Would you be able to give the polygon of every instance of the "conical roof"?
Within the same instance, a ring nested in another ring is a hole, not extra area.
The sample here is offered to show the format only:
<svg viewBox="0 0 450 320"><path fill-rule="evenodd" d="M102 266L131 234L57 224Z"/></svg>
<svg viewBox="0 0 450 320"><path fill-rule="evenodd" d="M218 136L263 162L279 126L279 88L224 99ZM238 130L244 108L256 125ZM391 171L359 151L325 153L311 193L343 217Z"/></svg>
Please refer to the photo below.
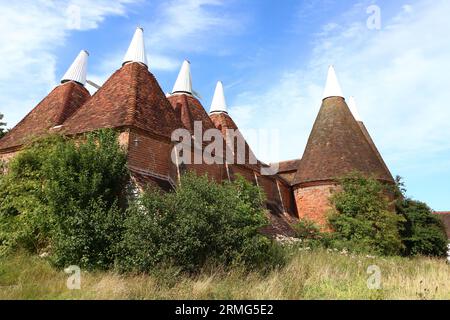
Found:
<svg viewBox="0 0 450 320"><path fill-rule="evenodd" d="M218 112L227 112L227 105L226 103L223 85L222 81L218 81L214 94L210 110L211 113Z"/></svg>
<svg viewBox="0 0 450 320"><path fill-rule="evenodd" d="M62 78L60 83L64 83L70 81L74 81L84 86L86 84L87 66L88 58L89 54L86 50L82 50L78 55L72 64Z"/></svg>
<svg viewBox="0 0 450 320"><path fill-rule="evenodd" d="M144 40L143 28L138 27L135 32L129 47L125 55L123 60L123 64L132 62L136 62L141 63L148 66Z"/></svg>
<svg viewBox="0 0 450 320"><path fill-rule="evenodd" d="M348 102L348 106L354 117L361 129L369 144L377 156L379 160L383 165L388 172L390 171L389 170L382 157L372 138L367 129L363 121L358 109L355 97L351 95Z"/></svg>
<svg viewBox="0 0 450 320"><path fill-rule="evenodd" d="M229 151L232 141L229 140L230 137L227 134L227 130L233 130L237 133L237 138L242 139L244 142L245 151L245 155L241 155L240 159L244 159L243 164L247 165L252 166L254 170L258 170L259 166L259 162L256 157L252 150L243 136L238 127L229 114L224 112L216 112L209 115L209 116L217 129L221 130L223 136L227 144ZM233 151L235 164L242 164L238 162L238 145L237 140L235 137Z"/></svg>
<svg viewBox="0 0 450 320"><path fill-rule="evenodd" d="M358 125L359 125L370 146L377 156L380 162L389 174L392 180L394 180L391 173L386 164L374 142L365 125L362 121L358 121Z"/></svg>
<svg viewBox="0 0 450 320"><path fill-rule="evenodd" d="M190 69L190 62L186 60L183 63L172 91L172 94L179 93L186 93L191 94L193 93L192 88L192 81Z"/></svg>
<svg viewBox="0 0 450 320"><path fill-rule="evenodd" d="M385 166L380 160L366 138L343 98L334 96L329 98L324 99L311 133L303 156L300 163L294 182L295 185L305 185L313 183L326 182L333 181L338 178L353 171L358 171L369 176L374 176L379 179L384 181L393 182L393 178Z"/></svg>
<svg viewBox="0 0 450 320"><path fill-rule="evenodd" d="M80 108L73 116L64 123L64 127L67 133L72 134L81 133L103 128L135 127L162 136L170 138L173 130L183 127L154 76L149 72L148 67L139 63L128 63L114 73L87 103Z"/></svg>
<svg viewBox="0 0 450 320"><path fill-rule="evenodd" d="M0 141L0 149L6 149L20 146L31 138L37 136L47 133L50 128L60 125L86 102L90 97L88 90L81 85L73 81L69 81L56 87Z"/></svg>
<svg viewBox="0 0 450 320"><path fill-rule="evenodd" d="M200 121L202 124L203 131L216 128L202 105L198 99L191 95L185 94L179 94L177 95L172 95L167 98L176 112L184 126L188 129L193 133L195 121Z"/></svg>

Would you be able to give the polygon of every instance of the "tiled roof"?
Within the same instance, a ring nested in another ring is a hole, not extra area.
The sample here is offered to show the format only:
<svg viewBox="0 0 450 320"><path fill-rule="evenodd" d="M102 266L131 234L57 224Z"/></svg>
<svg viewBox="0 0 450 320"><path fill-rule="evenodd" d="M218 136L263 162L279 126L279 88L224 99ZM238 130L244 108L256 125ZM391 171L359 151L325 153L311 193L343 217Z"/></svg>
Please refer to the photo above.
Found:
<svg viewBox="0 0 450 320"><path fill-rule="evenodd" d="M139 63L128 63L114 73L89 101L85 104L71 117L64 124L64 131L69 134L74 134L92 131L101 128L108 128L131 127L138 128L161 136L170 138L174 130L183 127L181 123L153 75L148 71L147 67Z"/></svg>
<svg viewBox="0 0 450 320"><path fill-rule="evenodd" d="M90 95L88 91L82 86L72 81L70 81L56 87L21 121L0 141L0 150L19 146L32 137L44 134L52 127L60 125L77 110L83 104L89 99Z"/></svg>
<svg viewBox="0 0 450 320"><path fill-rule="evenodd" d="M239 130L237 126L228 113L222 112L212 113L209 115L216 128L222 131L222 135L226 138L227 129ZM239 131L240 136L244 139L245 143L245 164L258 172L261 164L257 159L255 155L248 144L245 139ZM235 159L235 163L238 163L237 158L238 143L235 138L234 149ZM252 160L256 159L256 163L251 163L250 158L251 154L253 158Z"/></svg>
<svg viewBox="0 0 450 320"><path fill-rule="evenodd" d="M215 128L214 124L199 101L194 97L190 95L186 94L176 94L168 97L169 101L179 117L184 126L188 129L193 133L194 127L194 122L197 121L201 122L202 124L203 131Z"/></svg>
<svg viewBox="0 0 450 320"><path fill-rule="evenodd" d="M363 132L363 133L372 149L375 153L380 162L383 166L387 172L390 172L380 153L373 140L366 127L362 121L358 121L358 124Z"/></svg>
<svg viewBox="0 0 450 320"><path fill-rule="evenodd" d="M278 163L279 167L279 173L282 173L292 171L296 171L298 168L300 163L300 159L294 159L296 160L291 160L280 162Z"/></svg>
<svg viewBox="0 0 450 320"><path fill-rule="evenodd" d="M311 133L295 179L293 184L303 184L322 181L330 181L355 170L367 175L374 176L378 179L394 183L392 176L387 168L377 155L369 143L363 132L354 118L343 98L339 97L331 97L323 101L319 114L316 120Z"/></svg>

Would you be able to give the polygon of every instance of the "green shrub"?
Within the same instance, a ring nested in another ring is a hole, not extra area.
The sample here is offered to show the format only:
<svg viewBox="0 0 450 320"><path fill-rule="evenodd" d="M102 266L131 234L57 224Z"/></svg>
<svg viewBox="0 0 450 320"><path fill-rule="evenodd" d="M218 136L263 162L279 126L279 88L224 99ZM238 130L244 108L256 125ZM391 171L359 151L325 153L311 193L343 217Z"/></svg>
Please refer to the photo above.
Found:
<svg viewBox="0 0 450 320"><path fill-rule="evenodd" d="M122 240L124 216L124 211L120 209L116 205L109 206L101 199L93 199L86 207L80 208L69 214L65 214L58 217L52 236L52 250L51 259L54 264L59 267L65 267L73 264L90 269L106 269L112 266L116 253L115 248L116 244Z"/></svg>
<svg viewBox="0 0 450 320"><path fill-rule="evenodd" d="M358 173L353 173L340 179L339 184L340 186L332 196L331 201L335 209L332 210L329 217L330 226L335 231L332 235L332 245L337 248L346 248L356 252L368 252L383 255L395 255L400 253L403 248L402 240L399 231L399 226L404 220L402 216L395 213L387 197L389 189L377 180L373 178L366 178Z"/></svg>
<svg viewBox="0 0 450 320"><path fill-rule="evenodd" d="M301 247L323 247L328 245L329 239L329 234L323 231L321 227L313 221L308 219L303 218L298 221L293 227L295 232L295 237L301 240Z"/></svg>
<svg viewBox="0 0 450 320"><path fill-rule="evenodd" d="M49 242L49 234L52 227L53 219L49 213L49 209L45 191L45 176L43 170L44 163L49 155L53 153L56 145L60 143L64 143L64 139L59 136L50 136L31 143L17 156L9 162L7 174L3 176L0 182L0 250L4 252L21 247L33 252L37 252L41 249L48 246Z"/></svg>
<svg viewBox="0 0 450 320"><path fill-rule="evenodd" d="M106 268L114 262L113 245L120 241L124 216L124 192L127 179L126 155L119 145L116 132L112 130L102 130L87 135L79 143L59 136L51 136L34 142L20 153L10 164L8 174L1 180L0 227L0 244L4 250L8 248L23 247L33 252L44 250L50 250L51 257L57 266L63 267L73 263L86 268Z"/></svg>
<svg viewBox="0 0 450 320"><path fill-rule="evenodd" d="M427 204L410 198L406 195L407 191L402 178L398 175L396 178L396 186L394 190L397 196L396 207L397 213L403 216L405 220L400 229L403 242L405 246L404 255L411 256L423 255L428 256L445 257L447 254L447 245L448 241L444 226L441 220L435 215Z"/></svg>
<svg viewBox="0 0 450 320"><path fill-rule="evenodd" d="M313 221L306 219L301 219L294 225L294 229L296 233L296 237L302 239L314 239L312 240L320 239L322 236L321 227L319 226Z"/></svg>
<svg viewBox="0 0 450 320"><path fill-rule="evenodd" d="M171 193L162 194L154 190L148 191L130 207L126 221L124 240L120 245L119 268L124 271L150 272L155 267L169 264L189 272L196 272L207 263L216 263L226 266L237 264L249 267L270 267L282 262L279 249L272 241L259 233L260 229L269 223L265 214L264 199L259 189L240 177L234 182L222 185L209 181L207 177L199 177L189 173L182 177L181 186Z"/></svg>
<svg viewBox="0 0 450 320"><path fill-rule="evenodd" d="M406 219L405 227L402 233L405 246L405 255L411 255L440 256L445 257L447 254L447 245L448 241L442 221L437 216L433 214L431 209L424 203L407 198L402 200L401 200L397 207L400 213L404 215Z"/></svg>
<svg viewBox="0 0 450 320"><path fill-rule="evenodd" d="M0 113L0 140L5 134L6 136L7 130L5 129L6 123L2 122L2 121L4 117L4 115Z"/></svg>

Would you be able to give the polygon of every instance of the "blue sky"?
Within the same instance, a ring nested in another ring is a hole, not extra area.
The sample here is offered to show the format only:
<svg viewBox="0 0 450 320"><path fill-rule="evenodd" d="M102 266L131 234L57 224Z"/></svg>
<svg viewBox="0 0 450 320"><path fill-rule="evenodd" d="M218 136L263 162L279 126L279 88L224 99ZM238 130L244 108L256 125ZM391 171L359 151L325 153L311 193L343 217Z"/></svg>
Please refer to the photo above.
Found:
<svg viewBox="0 0 450 320"><path fill-rule="evenodd" d="M0 0L0 108L10 126L14 125L52 89L81 49L90 51L88 78L101 85L119 66L137 25L144 27L150 68L164 90L170 92L183 58L192 61L192 71L195 90L201 94L203 106L208 110L217 79L224 82L230 113L245 134L252 129L277 129L280 142L277 152L256 152L265 162L292 159L301 156L319 108L328 65L335 65L345 96L355 95L363 119L392 172L405 178L409 195L430 204L436 210L450 210L450 94L448 76L450 69L450 25L448 21L450 2L445 0L377 1L211 0L135 1L131 0L13 1ZM367 21L371 15L366 9L372 5L378 5L381 15L381 29L368 28Z"/></svg>

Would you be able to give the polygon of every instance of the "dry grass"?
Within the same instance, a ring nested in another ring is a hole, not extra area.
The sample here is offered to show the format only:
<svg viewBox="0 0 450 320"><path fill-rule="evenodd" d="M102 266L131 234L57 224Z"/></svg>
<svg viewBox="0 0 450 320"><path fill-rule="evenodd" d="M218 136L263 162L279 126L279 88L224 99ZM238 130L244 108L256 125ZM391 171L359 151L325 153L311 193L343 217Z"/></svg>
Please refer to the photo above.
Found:
<svg viewBox="0 0 450 320"><path fill-rule="evenodd" d="M426 258L407 259L403 258L373 258L362 256L351 256L323 250L296 252L291 261L283 268L264 275L239 271L225 272L216 270L205 272L196 277L181 276L170 268L159 272L155 275L120 275L110 272L82 273L81 290L68 290L66 286L67 275L62 271L55 270L42 258L21 254L0 258L0 299L450 299L450 267L445 261ZM369 290L366 283L369 276L366 272L369 265L376 265L382 270L381 278L382 290Z"/></svg>

